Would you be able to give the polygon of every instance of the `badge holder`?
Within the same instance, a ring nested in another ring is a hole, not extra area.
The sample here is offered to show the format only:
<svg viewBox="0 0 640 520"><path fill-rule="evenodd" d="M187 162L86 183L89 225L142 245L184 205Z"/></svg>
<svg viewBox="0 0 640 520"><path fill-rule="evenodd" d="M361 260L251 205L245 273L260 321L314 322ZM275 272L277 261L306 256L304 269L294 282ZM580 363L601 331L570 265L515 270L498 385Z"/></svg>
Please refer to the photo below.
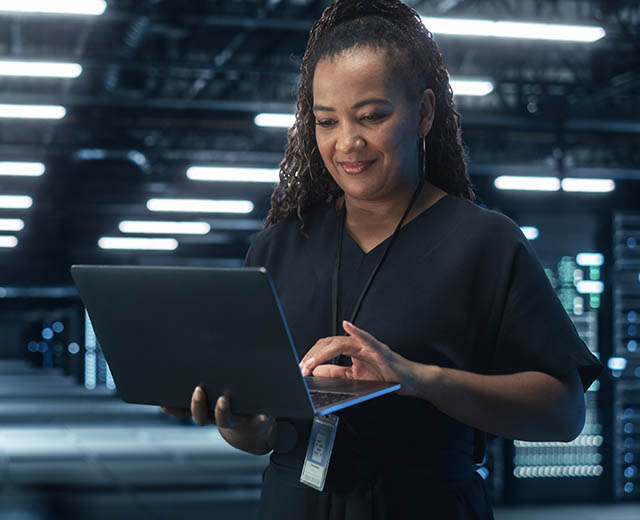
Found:
<svg viewBox="0 0 640 520"><path fill-rule="evenodd" d="M319 491L323 491L339 418L337 415L328 415L314 418L309 443L300 478L300 482L313 488Z"/></svg>

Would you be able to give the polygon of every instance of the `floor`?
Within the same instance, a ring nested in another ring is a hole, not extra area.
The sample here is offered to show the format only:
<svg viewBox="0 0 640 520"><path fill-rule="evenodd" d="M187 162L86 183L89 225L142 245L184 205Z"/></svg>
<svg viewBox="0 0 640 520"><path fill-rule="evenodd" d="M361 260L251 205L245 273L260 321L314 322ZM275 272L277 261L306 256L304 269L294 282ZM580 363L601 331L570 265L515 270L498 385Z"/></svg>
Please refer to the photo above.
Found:
<svg viewBox="0 0 640 520"><path fill-rule="evenodd" d="M122 402L107 389L88 391L56 370L37 370L20 361L0 360L0 520L104 520L153 519L172 520L198 518L233 520L257 518L261 474L268 460L235 450L225 443L214 427L203 428L162 414L157 407L130 405ZM526 507L520 508L495 507L495 520L640 520L640 503Z"/></svg>

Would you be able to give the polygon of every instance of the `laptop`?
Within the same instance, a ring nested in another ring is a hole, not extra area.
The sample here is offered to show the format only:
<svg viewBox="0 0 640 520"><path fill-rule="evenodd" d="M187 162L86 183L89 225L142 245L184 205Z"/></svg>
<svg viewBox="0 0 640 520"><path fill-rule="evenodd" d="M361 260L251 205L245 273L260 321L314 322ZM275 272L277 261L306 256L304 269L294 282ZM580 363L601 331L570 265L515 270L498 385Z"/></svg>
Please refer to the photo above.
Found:
<svg viewBox="0 0 640 520"><path fill-rule="evenodd" d="M305 418L324 415L398 390L401 385L378 382L302 376L296 351L273 283L265 268L232 268L109 266L73 265L71 274L90 319L120 396L125 402L183 408L189 408L193 389L199 384L206 390L212 410L218 395L229 395L233 413L242 414L267 413L278 417Z"/></svg>

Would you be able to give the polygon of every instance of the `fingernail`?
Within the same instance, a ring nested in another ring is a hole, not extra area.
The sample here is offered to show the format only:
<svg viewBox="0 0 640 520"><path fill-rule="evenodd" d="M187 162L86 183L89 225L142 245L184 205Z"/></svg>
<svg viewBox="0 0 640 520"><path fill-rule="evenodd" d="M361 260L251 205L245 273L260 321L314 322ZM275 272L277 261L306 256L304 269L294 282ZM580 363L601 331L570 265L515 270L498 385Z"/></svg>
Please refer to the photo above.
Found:
<svg viewBox="0 0 640 520"><path fill-rule="evenodd" d="M202 388L198 386L197 388L196 386L195 396L195 400L199 402L203 401L204 399L204 392Z"/></svg>

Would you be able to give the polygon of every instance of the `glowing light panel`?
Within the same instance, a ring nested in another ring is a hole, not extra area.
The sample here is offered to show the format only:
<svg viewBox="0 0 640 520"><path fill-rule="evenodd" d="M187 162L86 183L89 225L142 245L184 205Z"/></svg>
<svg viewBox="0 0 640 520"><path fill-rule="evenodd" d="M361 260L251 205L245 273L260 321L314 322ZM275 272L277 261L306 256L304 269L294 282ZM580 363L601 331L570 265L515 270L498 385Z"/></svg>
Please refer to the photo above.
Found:
<svg viewBox="0 0 640 520"><path fill-rule="evenodd" d="M147 208L152 211L185 212L220 213L240 213L244 214L249 213L254 209L253 203L245 200L224 200L202 199L150 199L147 203Z"/></svg>
<svg viewBox="0 0 640 520"><path fill-rule="evenodd" d="M178 241L172 238L139 238L117 237L101 237L98 241L98 246L102 249L106 249L111 250L115 249L120 250L163 250L168 251L175 250L178 246Z"/></svg>
<svg viewBox="0 0 640 520"><path fill-rule="evenodd" d="M0 104L0 117L7 118L30 119L62 119L66 114L66 110L63 106L55 105L39 105L7 104Z"/></svg>
<svg viewBox="0 0 640 520"><path fill-rule="evenodd" d="M41 176L45 171L45 164L38 162L9 162L5 161L0 163L0 175L13 176Z"/></svg>
<svg viewBox="0 0 640 520"><path fill-rule="evenodd" d="M82 72L82 67L76 63L26 61L0 60L0 76L46 77L69 78L78 78Z"/></svg>
<svg viewBox="0 0 640 520"><path fill-rule="evenodd" d="M137 233L160 234L186 234L205 235L210 231L211 227L207 222L183 222L161 221L122 221L119 225L119 230L124 233Z"/></svg>
<svg viewBox="0 0 640 520"><path fill-rule="evenodd" d="M279 183L279 169L275 168L250 168L228 167L212 167L192 166L187 171L187 177L192 180L209 181L238 182L252 182L275 183Z"/></svg>
<svg viewBox="0 0 640 520"><path fill-rule="evenodd" d="M541 191L560 191L560 182L559 178L553 177L525 176L501 176L495 179L494 184L496 188L503 190Z"/></svg>

